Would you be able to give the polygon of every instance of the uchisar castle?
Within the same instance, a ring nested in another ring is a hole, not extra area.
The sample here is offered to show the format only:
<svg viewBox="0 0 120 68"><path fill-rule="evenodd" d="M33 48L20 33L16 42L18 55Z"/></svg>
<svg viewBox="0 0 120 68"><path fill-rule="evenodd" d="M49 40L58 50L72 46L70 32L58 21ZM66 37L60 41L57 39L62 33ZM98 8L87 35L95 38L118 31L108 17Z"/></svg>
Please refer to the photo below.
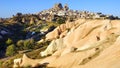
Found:
<svg viewBox="0 0 120 68"><path fill-rule="evenodd" d="M60 3L56 3L52 8L45 10L39 12L34 14L23 14L19 12L15 15L9 18L0 18L0 68L52 68L120 68L120 41L120 21L118 16L103 14L100 12L93 12L77 10L72 10L66 3L64 6ZM80 6L75 6L78 7Z"/></svg>

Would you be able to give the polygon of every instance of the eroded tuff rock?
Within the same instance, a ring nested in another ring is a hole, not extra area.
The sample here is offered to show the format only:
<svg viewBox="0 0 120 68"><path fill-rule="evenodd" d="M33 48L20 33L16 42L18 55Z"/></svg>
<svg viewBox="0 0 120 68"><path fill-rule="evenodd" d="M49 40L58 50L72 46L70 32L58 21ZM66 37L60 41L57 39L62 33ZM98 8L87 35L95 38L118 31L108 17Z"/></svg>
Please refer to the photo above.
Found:
<svg viewBox="0 0 120 68"><path fill-rule="evenodd" d="M62 4L60 3L56 4L55 4L53 8L56 10L62 10L63 8Z"/></svg>
<svg viewBox="0 0 120 68"><path fill-rule="evenodd" d="M46 66L48 67L59 68L120 68L120 48L120 28L120 20L92 20L80 19L73 22L68 22L59 26L51 32L46 35L46 40L52 40L52 41L45 51L44 51L40 54L43 56L51 55L43 59L36 61L40 64L46 63L50 63ZM61 37L59 36L65 32L65 35ZM37 60L33 60L34 62ZM61 39L62 41L62 42L60 41ZM71 25L68 25L69 24ZM44 52L44 55L43 54Z"/></svg>

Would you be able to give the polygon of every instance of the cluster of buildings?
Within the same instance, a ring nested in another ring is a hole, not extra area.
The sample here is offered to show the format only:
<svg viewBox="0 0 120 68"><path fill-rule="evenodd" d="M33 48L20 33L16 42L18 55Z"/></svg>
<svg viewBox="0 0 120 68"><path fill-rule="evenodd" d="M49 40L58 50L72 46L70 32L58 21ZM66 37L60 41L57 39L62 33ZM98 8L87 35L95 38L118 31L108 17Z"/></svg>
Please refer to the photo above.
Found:
<svg viewBox="0 0 120 68"><path fill-rule="evenodd" d="M63 17L75 19L81 18L90 19L115 19L119 18L112 15L105 15L99 12L97 13L87 11L83 11L73 10L69 9L68 5L66 4L65 3L64 8L61 3L57 3L59 4L55 4L53 7L53 8L46 10L42 11L39 13L38 14L41 19L46 20L52 21L57 17L55 16L62 17Z"/></svg>
<svg viewBox="0 0 120 68"><path fill-rule="evenodd" d="M120 19L116 16L110 15L106 15L99 12L97 13L86 11L73 10L69 9L68 5L66 3L63 7L61 3L58 3L56 4L51 8L47 10L44 10L36 14L27 14L17 13L14 17L14 14L12 18L0 18L0 23L3 22L17 22L28 23L32 24L39 21L40 20L49 21L53 21L57 22L57 20L61 18L64 19L65 17L65 21L67 18L67 20L71 20L72 18L72 20L81 18L88 19Z"/></svg>

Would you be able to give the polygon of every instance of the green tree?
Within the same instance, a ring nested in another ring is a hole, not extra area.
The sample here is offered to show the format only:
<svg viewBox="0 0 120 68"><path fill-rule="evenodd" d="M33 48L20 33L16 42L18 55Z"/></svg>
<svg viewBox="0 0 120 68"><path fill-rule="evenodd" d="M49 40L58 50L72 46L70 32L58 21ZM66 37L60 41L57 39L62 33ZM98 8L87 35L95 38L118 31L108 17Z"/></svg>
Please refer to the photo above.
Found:
<svg viewBox="0 0 120 68"><path fill-rule="evenodd" d="M15 53L15 46L16 45L12 44L8 46L6 50L6 56L13 56Z"/></svg>

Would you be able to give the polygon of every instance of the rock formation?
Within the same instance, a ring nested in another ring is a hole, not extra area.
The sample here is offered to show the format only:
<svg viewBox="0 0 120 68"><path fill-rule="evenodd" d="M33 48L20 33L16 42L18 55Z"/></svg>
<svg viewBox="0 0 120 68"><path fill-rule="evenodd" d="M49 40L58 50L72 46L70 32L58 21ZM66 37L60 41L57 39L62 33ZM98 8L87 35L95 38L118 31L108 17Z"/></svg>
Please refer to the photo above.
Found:
<svg viewBox="0 0 120 68"><path fill-rule="evenodd" d="M69 8L67 4L65 4L64 7L64 11L70 10L69 9Z"/></svg>
<svg viewBox="0 0 120 68"><path fill-rule="evenodd" d="M23 67L31 66L32 67L37 67L41 65L38 63L38 60L35 60L28 58L26 54L24 54L22 58L16 59L14 61L14 67L13 65L14 68Z"/></svg>
<svg viewBox="0 0 120 68"><path fill-rule="evenodd" d="M63 24L59 26L51 32L46 35L47 40L52 40L52 41L45 51L41 52L40 54L42 57L47 56L49 56L45 58L40 60L32 60L32 62L35 62L36 65L38 62L39 64L50 63L46 66L48 67L59 68L119 68L120 66L120 59L119 55L120 49L119 44L120 46L119 40L120 42L120 20L92 20L80 19L73 22L66 22L66 24ZM65 34L64 37L60 37L62 33L63 33L65 32ZM31 64L34 64L30 62L25 61L29 64L33 66L36 66ZM56 29L60 31L61 32L56 34L53 32L57 32ZM50 33L50 39L48 36ZM22 64L24 64L23 62ZM37 61L37 63L36 62Z"/></svg>
<svg viewBox="0 0 120 68"><path fill-rule="evenodd" d="M33 25L35 22L34 18L32 17L30 20L30 25Z"/></svg>
<svg viewBox="0 0 120 68"><path fill-rule="evenodd" d="M55 52L59 50L66 48L65 47L63 43L63 38L58 38L60 39L53 40L44 52L42 52L39 54L43 57L46 56L51 55Z"/></svg>
<svg viewBox="0 0 120 68"><path fill-rule="evenodd" d="M62 10L63 8L62 4L60 3L56 4L55 4L53 8L56 10Z"/></svg>
<svg viewBox="0 0 120 68"><path fill-rule="evenodd" d="M46 40L51 40L56 39L60 37L64 37L66 35L70 28L71 28L76 24L71 22L70 23L66 22L65 24L62 24L55 29L55 30L51 32L46 35Z"/></svg>

